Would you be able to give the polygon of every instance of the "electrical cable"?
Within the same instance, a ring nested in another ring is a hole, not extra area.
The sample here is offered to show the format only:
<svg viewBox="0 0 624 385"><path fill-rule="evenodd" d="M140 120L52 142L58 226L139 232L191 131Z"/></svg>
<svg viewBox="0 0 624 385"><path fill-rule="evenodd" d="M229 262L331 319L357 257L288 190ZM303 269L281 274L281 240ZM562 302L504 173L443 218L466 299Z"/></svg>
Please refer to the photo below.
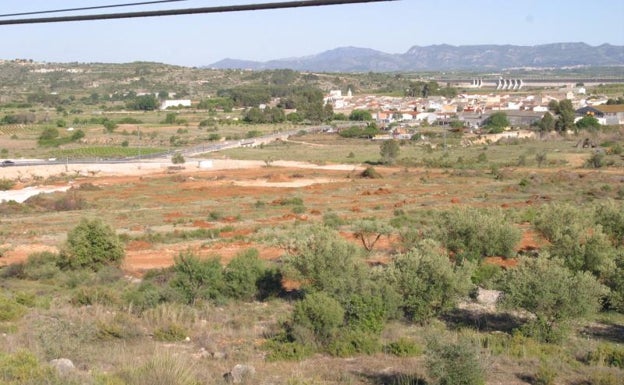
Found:
<svg viewBox="0 0 624 385"><path fill-rule="evenodd" d="M186 0L160 0L158 1L151 1L132 3L97 6L75 8L61 9L41 11L25 12L19 13L5 14L1 14L0 17L5 17L20 16L42 14L67 12L76 11L89 10L109 8L124 7L155 4L162 3L166 3L188 1Z"/></svg>
<svg viewBox="0 0 624 385"><path fill-rule="evenodd" d="M81 21L117 19L163 16L232 12L293 8L319 6L380 2L399 1L397 0L309 0L303 1L279 2L224 6L197 8L148 11L120 13L100 14L69 16L38 18L24 18L18 19L0 20L0 25L30 24Z"/></svg>

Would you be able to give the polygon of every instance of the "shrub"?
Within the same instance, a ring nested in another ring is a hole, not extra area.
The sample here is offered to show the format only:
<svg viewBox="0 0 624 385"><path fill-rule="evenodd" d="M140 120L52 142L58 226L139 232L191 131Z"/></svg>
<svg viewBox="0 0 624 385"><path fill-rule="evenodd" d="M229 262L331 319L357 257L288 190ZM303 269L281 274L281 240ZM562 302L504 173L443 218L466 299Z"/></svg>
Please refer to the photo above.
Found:
<svg viewBox="0 0 624 385"><path fill-rule="evenodd" d="M0 295L0 321L14 321L19 319L26 313L26 308L22 305L18 303L12 298L8 298L4 295Z"/></svg>
<svg viewBox="0 0 624 385"><path fill-rule="evenodd" d="M171 161L172 163L177 165L179 164L183 164L185 163L185 159L183 155L181 153L177 153L173 155Z"/></svg>
<svg viewBox="0 0 624 385"><path fill-rule="evenodd" d="M471 286L469 269L465 267L455 266L446 255L439 252L437 244L430 242L424 242L406 254L399 254L389 268L390 278L394 284L398 293L402 296L402 303L401 307L406 317L412 321L424 322L454 307L457 301L469 293Z"/></svg>
<svg viewBox="0 0 624 385"><path fill-rule="evenodd" d="M405 338L400 338L399 340L391 342L384 347L384 352L400 357L408 357L422 355L423 351L421 346Z"/></svg>
<svg viewBox="0 0 624 385"><path fill-rule="evenodd" d="M596 151L587 159L585 163L585 167L590 168L600 168L604 166L605 166L605 157L604 153L597 151Z"/></svg>
<svg viewBox="0 0 624 385"><path fill-rule="evenodd" d="M12 189L15 185L15 181L5 178L0 178L0 191L6 191Z"/></svg>
<svg viewBox="0 0 624 385"><path fill-rule="evenodd" d="M27 351L20 351L13 354L8 354L0 353L0 382L6 385L39 384L59 385L63 383L58 377L53 368L47 365L41 365L35 355Z"/></svg>
<svg viewBox="0 0 624 385"><path fill-rule="evenodd" d="M535 382L534 380L535 385L555 385L555 379L557 376L557 372L551 365L547 363L541 362L535 375Z"/></svg>
<svg viewBox="0 0 624 385"><path fill-rule="evenodd" d="M624 203L610 200L599 203L595 207L595 212L596 222L602 226L602 230L609 236L613 245L616 246L624 245Z"/></svg>
<svg viewBox="0 0 624 385"><path fill-rule="evenodd" d="M381 296L360 295L354 294L347 302L344 306L345 310L345 319L349 329L369 333L372 335L379 335L383 329L386 318L386 309L384 305L384 298Z"/></svg>
<svg viewBox="0 0 624 385"><path fill-rule="evenodd" d="M328 344L335 336L344 321L344 310L339 302L322 292L318 292L307 295L302 301L296 303L293 314L293 327L295 340L305 344L315 342L321 346ZM314 341L307 341L307 331L314 337Z"/></svg>
<svg viewBox="0 0 624 385"><path fill-rule="evenodd" d="M71 301L72 304L80 306L91 306L97 304L107 306L116 305L121 303L118 292L113 288L106 286L87 286L85 285L78 288L72 296Z"/></svg>
<svg viewBox="0 0 624 385"><path fill-rule="evenodd" d="M346 222L337 214L333 212L329 212L323 215L323 224L328 227L333 229L337 229L341 226L343 226Z"/></svg>
<svg viewBox="0 0 624 385"><path fill-rule="evenodd" d="M364 331L348 330L344 330L337 335L328 345L327 350L331 355L339 357L349 357L358 354L364 354L371 355L380 351L381 350L381 346L378 335L368 333Z"/></svg>
<svg viewBox="0 0 624 385"><path fill-rule="evenodd" d="M152 357L146 363L129 370L120 375L125 383L135 385L196 385L200 382L197 379L194 366L180 355L166 354L157 354Z"/></svg>
<svg viewBox="0 0 624 385"><path fill-rule="evenodd" d="M129 289L123 293L122 298L130 307L130 308L139 313L143 312L147 309L153 308L162 303L167 301L171 297L167 292L167 288L162 288L155 285L153 283L143 281L138 287Z"/></svg>
<svg viewBox="0 0 624 385"><path fill-rule="evenodd" d="M320 291L342 302L350 297L355 293L359 293L367 280L366 276L368 268L364 264L362 260L357 258L359 249L354 245L340 237L335 231L323 226L301 227L295 232L286 236L283 247L286 247L289 251L285 258L283 273L288 278L302 283L302 291Z"/></svg>
<svg viewBox="0 0 624 385"><path fill-rule="evenodd" d="M383 176L379 173L377 171L374 167L370 166L365 169L365 170L361 172L360 176L363 178L375 179L379 179Z"/></svg>
<svg viewBox="0 0 624 385"><path fill-rule="evenodd" d="M503 269L499 266L492 264L486 264L482 263L475 269L472 275L471 279L474 284L481 287L488 289L492 289L497 282L499 281L503 274Z"/></svg>
<svg viewBox="0 0 624 385"><path fill-rule="evenodd" d="M57 254L49 252L42 252L38 253L34 253L29 255L25 264L24 265L24 274L27 279L40 280L51 279L60 274L60 270L58 266L59 262L59 257Z"/></svg>
<svg viewBox="0 0 624 385"><path fill-rule="evenodd" d="M154 332L154 339L158 341L173 342L177 342L185 340L189 334L187 329L180 325L176 323L171 323L167 325L157 328Z"/></svg>
<svg viewBox="0 0 624 385"><path fill-rule="evenodd" d="M249 249L239 253L233 258L224 271L224 276L226 291L229 297L247 301L250 301L257 297L258 291L257 285L259 280L264 274L265 270L264 263L259 258L259 252L255 249Z"/></svg>
<svg viewBox="0 0 624 385"><path fill-rule="evenodd" d="M615 252L608 237L602 230L602 226L595 224L594 215L588 210L578 208L569 204L551 204L542 208L532 224L550 243L547 249L551 256L563 259L567 267L575 271L589 271L597 275L610 269ZM603 220L608 223L608 215L604 215Z"/></svg>
<svg viewBox="0 0 624 385"><path fill-rule="evenodd" d="M278 361L282 360L291 361L299 361L310 356L314 351L311 347L297 342L275 340L271 339L266 342L263 346L264 349L268 351L266 358L269 361Z"/></svg>
<svg viewBox="0 0 624 385"><path fill-rule="evenodd" d="M515 253L515 248L521 237L521 231L507 220L503 211L499 209L484 210L486 209L463 208L457 210L445 212L439 216L436 237L447 249L455 254L456 258L460 260L464 258L475 260L485 256L496 256L513 257Z"/></svg>
<svg viewBox="0 0 624 385"><path fill-rule="evenodd" d="M479 361L477 350L466 342L463 342L443 345L432 339L428 341L426 353L427 357L426 363L429 376L433 379L433 385L481 385L485 383L485 378L483 369Z"/></svg>
<svg viewBox="0 0 624 385"><path fill-rule="evenodd" d="M624 370L624 348L617 345L602 343L604 344L599 345L596 350L588 353L587 361L593 365L606 366L610 366L617 367Z"/></svg>
<svg viewBox="0 0 624 385"><path fill-rule="evenodd" d="M66 243L63 248L60 255L60 263L62 267L73 269L78 269L87 268L96 271L104 266L109 265L120 266L125 255L124 249L117 235L110 226L104 224L101 220L97 219L90 220L86 219L82 219L78 226L71 230L68 234Z"/></svg>
<svg viewBox="0 0 624 385"><path fill-rule="evenodd" d="M354 235L359 239L366 250L371 252L376 243L382 236L391 234L393 228L389 225L374 218L372 219L364 219L353 222Z"/></svg>
<svg viewBox="0 0 624 385"><path fill-rule="evenodd" d="M98 329L96 335L99 340L124 339L124 340L131 339L143 336L142 328L140 322L130 314L122 312L114 314L113 319L100 320L96 323Z"/></svg>
<svg viewBox="0 0 624 385"><path fill-rule="evenodd" d="M504 282L504 290L503 305L508 308L516 309L521 308L533 313L536 317L521 329L524 334L536 337L539 341L550 342L559 342L565 335L558 330L565 331L565 327L570 319L582 317L596 312L601 307L601 299L606 293L606 288L597 282L596 278L587 272L573 272L566 268L559 259L550 259L545 255L538 258L522 258L518 267L507 272Z"/></svg>
<svg viewBox="0 0 624 385"><path fill-rule="evenodd" d="M201 260L190 252L186 252L179 255L175 258L173 267L174 275L171 282L172 287L176 289L182 296L187 304L193 304L200 299L206 299L215 300L221 298L224 287L223 270L219 260L215 258L207 260Z"/></svg>

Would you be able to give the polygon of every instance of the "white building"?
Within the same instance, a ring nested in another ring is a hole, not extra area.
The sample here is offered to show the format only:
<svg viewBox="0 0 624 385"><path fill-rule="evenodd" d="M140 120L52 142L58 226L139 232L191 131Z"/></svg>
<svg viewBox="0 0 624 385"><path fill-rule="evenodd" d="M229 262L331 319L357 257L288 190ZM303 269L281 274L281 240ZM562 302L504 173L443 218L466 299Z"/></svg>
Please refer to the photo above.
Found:
<svg viewBox="0 0 624 385"><path fill-rule="evenodd" d="M179 100L166 100L162 102L160 108L161 110L165 110L170 107L191 107L191 100L186 99L183 99Z"/></svg>

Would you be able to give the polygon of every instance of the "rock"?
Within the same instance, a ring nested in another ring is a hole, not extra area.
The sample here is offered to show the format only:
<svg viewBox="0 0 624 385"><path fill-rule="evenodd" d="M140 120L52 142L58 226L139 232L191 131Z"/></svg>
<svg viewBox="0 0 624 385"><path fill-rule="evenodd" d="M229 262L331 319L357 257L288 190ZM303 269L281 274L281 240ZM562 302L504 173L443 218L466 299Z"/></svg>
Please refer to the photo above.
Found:
<svg viewBox="0 0 624 385"><path fill-rule="evenodd" d="M482 288L478 288L478 291L476 299L478 303L487 306L494 308L502 293L501 291L493 290L487 290Z"/></svg>
<svg viewBox="0 0 624 385"><path fill-rule="evenodd" d="M238 384L243 383L243 381L252 377L255 373L255 367L248 365L238 364L233 367L231 371L227 373L223 376L225 380L229 383Z"/></svg>
<svg viewBox="0 0 624 385"><path fill-rule="evenodd" d="M68 359L64 358L60 358L58 359L54 359L50 361L50 365L56 369L58 374L62 376L64 376L70 373L75 370L75 367L72 361Z"/></svg>

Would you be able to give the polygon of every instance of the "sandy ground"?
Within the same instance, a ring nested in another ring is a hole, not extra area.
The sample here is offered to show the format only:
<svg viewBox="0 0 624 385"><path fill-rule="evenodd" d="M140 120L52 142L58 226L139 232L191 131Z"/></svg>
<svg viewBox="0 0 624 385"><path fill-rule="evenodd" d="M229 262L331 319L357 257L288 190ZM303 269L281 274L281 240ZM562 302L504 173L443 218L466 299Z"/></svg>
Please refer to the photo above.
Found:
<svg viewBox="0 0 624 385"><path fill-rule="evenodd" d="M165 172L175 166L171 162L160 160L129 163L110 163L76 164L63 165L59 164L50 165L5 167L0 169L0 178L13 179L31 179L36 176L46 178L63 175L88 176L140 175L158 172ZM192 172L199 170L215 170L234 169L255 168L266 167L266 162L257 160L238 160L220 159L210 160L212 166L205 166L204 162L191 159L182 165L183 171ZM304 162L286 161L276 161L271 163L271 167L303 168L310 168L328 170L357 170L362 168L358 166L338 164L334 165L318 165Z"/></svg>

